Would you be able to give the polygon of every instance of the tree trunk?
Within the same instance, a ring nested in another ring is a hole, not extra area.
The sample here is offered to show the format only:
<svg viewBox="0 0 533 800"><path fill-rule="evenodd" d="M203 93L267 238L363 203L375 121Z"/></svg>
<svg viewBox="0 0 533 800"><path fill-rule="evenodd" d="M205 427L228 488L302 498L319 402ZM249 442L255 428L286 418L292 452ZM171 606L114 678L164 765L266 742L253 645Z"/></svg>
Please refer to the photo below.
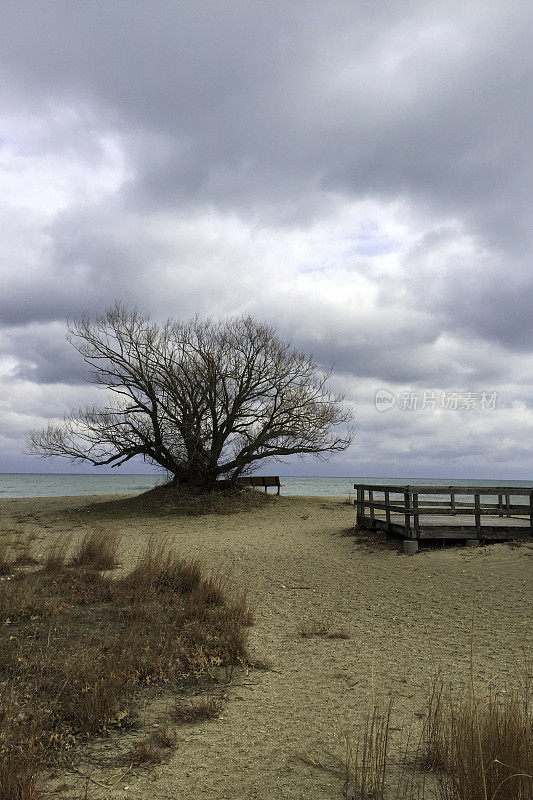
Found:
<svg viewBox="0 0 533 800"><path fill-rule="evenodd" d="M185 471L180 474L175 474L171 482L172 486L178 489L190 490L193 493L207 493L212 491L216 488L217 472L209 471L199 472L201 471Z"/></svg>

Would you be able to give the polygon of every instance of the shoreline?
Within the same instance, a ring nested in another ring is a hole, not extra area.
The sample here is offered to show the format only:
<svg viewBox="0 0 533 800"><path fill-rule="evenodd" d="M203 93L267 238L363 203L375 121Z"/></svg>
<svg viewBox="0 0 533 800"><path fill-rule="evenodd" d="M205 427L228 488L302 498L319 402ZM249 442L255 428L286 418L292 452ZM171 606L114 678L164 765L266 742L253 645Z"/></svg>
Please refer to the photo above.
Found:
<svg viewBox="0 0 533 800"><path fill-rule="evenodd" d="M90 496L139 494L152 489L164 482L162 476L130 475L100 475L68 473L0 473L0 499L8 499L38 497ZM444 484L452 486L481 485L489 488L506 484L522 488L532 486L533 480L487 480L461 479L402 479L339 477L332 478L324 477L280 476L281 484L281 496L323 496L347 498L355 493L354 484L363 483L379 485L385 483L390 485L405 486L407 481L411 486L424 485L440 485Z"/></svg>

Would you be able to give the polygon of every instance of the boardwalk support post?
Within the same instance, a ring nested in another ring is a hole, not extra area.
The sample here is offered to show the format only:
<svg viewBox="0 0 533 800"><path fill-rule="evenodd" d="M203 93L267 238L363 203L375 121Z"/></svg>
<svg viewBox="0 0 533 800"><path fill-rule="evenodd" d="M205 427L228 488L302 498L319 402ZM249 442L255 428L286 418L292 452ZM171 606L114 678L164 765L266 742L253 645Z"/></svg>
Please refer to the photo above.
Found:
<svg viewBox="0 0 533 800"><path fill-rule="evenodd" d="M419 500L418 493L414 492L411 496L412 501L411 504L413 511L414 526L415 536L418 540L420 537L420 532L419 509Z"/></svg>
<svg viewBox="0 0 533 800"><path fill-rule="evenodd" d="M410 500L409 487L406 486L407 490L404 494L404 515L406 535L409 537L411 536L410 515Z"/></svg>
<svg viewBox="0 0 533 800"><path fill-rule="evenodd" d="M389 509L390 501L390 494L388 490L385 490L384 495L386 507L386 515L387 533L390 533L391 529L391 525L390 508ZM533 515L532 517L532 526L533 524Z"/></svg>
<svg viewBox="0 0 533 800"><path fill-rule="evenodd" d="M409 555L415 555L418 551L418 540L414 539L404 539L403 546L404 554Z"/></svg>
<svg viewBox="0 0 533 800"><path fill-rule="evenodd" d="M478 539L481 537L481 515L480 494L475 492L474 497L474 511L476 531Z"/></svg>
<svg viewBox="0 0 533 800"><path fill-rule="evenodd" d="M357 485L356 490L357 491L356 498L356 524L358 524L364 512L362 503L364 495L364 489Z"/></svg>

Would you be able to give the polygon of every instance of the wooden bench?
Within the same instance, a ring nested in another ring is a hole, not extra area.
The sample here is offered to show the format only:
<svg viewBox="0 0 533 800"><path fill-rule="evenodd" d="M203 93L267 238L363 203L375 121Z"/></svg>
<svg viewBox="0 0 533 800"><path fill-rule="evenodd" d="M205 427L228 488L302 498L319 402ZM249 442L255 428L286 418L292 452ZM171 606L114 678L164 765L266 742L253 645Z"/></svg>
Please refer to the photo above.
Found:
<svg viewBox="0 0 533 800"><path fill-rule="evenodd" d="M265 493L268 487L277 487L277 494L280 494L281 485L279 476L245 476L237 479L237 482L242 485L253 487L264 487Z"/></svg>
<svg viewBox="0 0 533 800"><path fill-rule="evenodd" d="M281 485L279 476L245 476L237 478L237 483L242 486L246 486L254 488L257 487L263 487L266 493L268 488L269 487L277 487L277 494L280 495L280 491ZM221 479L217 481L218 487L219 489L229 488L230 484L230 481Z"/></svg>

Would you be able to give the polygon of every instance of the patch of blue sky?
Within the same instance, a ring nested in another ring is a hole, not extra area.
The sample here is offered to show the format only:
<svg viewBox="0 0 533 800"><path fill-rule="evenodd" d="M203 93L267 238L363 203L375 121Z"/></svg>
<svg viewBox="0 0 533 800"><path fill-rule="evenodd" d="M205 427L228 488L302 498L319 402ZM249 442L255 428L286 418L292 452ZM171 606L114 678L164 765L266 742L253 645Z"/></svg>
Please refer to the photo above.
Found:
<svg viewBox="0 0 533 800"><path fill-rule="evenodd" d="M385 238L361 237L354 241L350 247L344 252L348 256L357 255L370 257L375 256L386 255L395 252L399 249L399 243L393 239Z"/></svg>

